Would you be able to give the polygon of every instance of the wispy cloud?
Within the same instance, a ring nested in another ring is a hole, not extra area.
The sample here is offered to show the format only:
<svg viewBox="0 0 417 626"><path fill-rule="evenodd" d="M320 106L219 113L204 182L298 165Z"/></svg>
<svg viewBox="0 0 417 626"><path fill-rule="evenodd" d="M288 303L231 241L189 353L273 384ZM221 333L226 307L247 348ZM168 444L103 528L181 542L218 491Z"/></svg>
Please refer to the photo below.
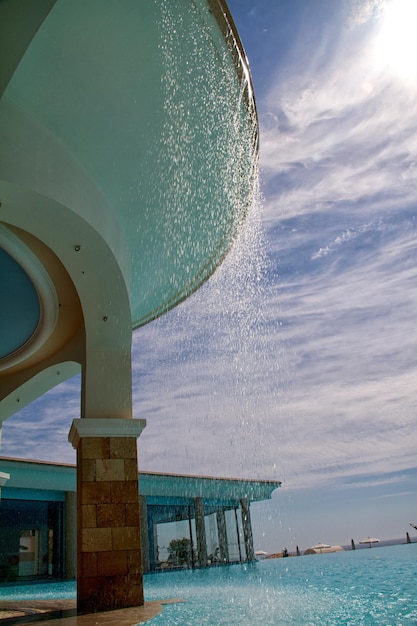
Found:
<svg viewBox="0 0 417 626"><path fill-rule="evenodd" d="M304 49L302 41L292 53L297 62L279 69L276 82L263 97L261 161L266 200L266 225L279 282L268 304L272 330L275 302L280 304L280 340L286 347L286 363L292 384L281 397L282 424L275 431L281 442L280 451L286 479L294 486L331 484L348 477L405 469L415 466L414 419L416 402L415 313L417 305L416 260L417 234L415 220L417 201L415 185L417 142L415 109L416 82L406 82L375 62L374 52L375 18L381 10L380 3L362 4L362 19L352 20L337 33L338 43L324 33L319 47Z"/></svg>
<svg viewBox="0 0 417 626"><path fill-rule="evenodd" d="M3 423L2 444L1 453L7 456L37 460L42 460L69 463L75 463L75 452L68 440L68 435L73 419L80 417L80 378L76 377L65 382L51 390L43 396L26 407Z"/></svg>
<svg viewBox="0 0 417 626"><path fill-rule="evenodd" d="M376 211L380 215L393 209L393 201L398 200L403 205L415 200L414 185L416 171L417 129L415 111L416 81L406 83L386 68L378 65L373 54L376 25L340 27L337 46L332 39L323 37L321 47L304 49L301 44L294 54L298 64L282 67L275 84L264 97L261 125L261 162L264 176L268 182L268 217L272 219L330 209L343 203L349 203L351 211L364 215Z"/></svg>

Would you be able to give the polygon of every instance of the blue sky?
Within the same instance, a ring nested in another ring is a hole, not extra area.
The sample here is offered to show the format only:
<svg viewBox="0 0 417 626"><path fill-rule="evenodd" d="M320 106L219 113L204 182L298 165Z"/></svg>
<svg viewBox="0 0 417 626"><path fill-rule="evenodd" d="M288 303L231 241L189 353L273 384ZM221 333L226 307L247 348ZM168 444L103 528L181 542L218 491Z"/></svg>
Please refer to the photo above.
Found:
<svg viewBox="0 0 417 626"><path fill-rule="evenodd" d="M251 65L260 122L260 203L253 211L238 244L208 284L175 310L134 334L134 415L149 421L139 441L139 466L146 470L283 480L283 486L269 502L252 506L256 548L271 550L305 548L319 541L344 544L371 535L382 539L404 536L411 522L417 523L416 453L417 357L416 313L417 309L417 69L409 61L417 57L412 27L417 21L413 0L232 0L228 1ZM63 384L4 423L2 455L72 462L76 459L66 439L72 419L79 416L79 379Z"/></svg>

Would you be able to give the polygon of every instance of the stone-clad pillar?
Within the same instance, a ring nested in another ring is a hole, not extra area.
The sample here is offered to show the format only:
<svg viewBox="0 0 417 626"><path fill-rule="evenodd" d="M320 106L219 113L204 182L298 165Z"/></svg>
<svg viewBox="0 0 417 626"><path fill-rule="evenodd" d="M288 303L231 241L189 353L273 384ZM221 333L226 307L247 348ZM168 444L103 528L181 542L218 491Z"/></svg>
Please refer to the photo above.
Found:
<svg viewBox="0 0 417 626"><path fill-rule="evenodd" d="M204 516L204 504L202 498L194 498L195 520L196 531L197 545L197 567L204 567L208 565L207 548L205 527Z"/></svg>
<svg viewBox="0 0 417 626"><path fill-rule="evenodd" d="M253 561L255 558L253 543L253 539L251 521L249 503L246 498L241 500L242 525L244 537L246 556L246 561Z"/></svg>
<svg viewBox="0 0 417 626"><path fill-rule="evenodd" d="M136 440L145 425L145 420L92 418L74 419L68 439L77 450L77 609L79 613L89 613L137 606L144 604L143 591L137 453Z"/></svg>

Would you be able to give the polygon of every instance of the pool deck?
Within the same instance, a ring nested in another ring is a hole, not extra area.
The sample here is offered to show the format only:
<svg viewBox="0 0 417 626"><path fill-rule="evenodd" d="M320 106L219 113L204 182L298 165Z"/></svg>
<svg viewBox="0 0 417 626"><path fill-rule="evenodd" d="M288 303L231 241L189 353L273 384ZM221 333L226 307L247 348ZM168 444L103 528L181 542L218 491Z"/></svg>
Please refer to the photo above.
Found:
<svg viewBox="0 0 417 626"><path fill-rule="evenodd" d="M177 599L147 602L142 606L91 614L77 615L76 610L76 600L57 600L0 601L0 625L4 626L32 624L34 623L38 626L70 626L108 626L112 625L123 626L135 626L149 621L161 613L163 605L182 601Z"/></svg>

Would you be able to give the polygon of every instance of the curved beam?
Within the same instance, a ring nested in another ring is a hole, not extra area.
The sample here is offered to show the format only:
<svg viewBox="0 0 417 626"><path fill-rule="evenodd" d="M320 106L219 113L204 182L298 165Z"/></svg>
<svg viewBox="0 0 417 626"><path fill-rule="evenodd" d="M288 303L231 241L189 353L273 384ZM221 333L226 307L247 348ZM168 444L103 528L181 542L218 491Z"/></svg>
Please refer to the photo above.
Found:
<svg viewBox="0 0 417 626"><path fill-rule="evenodd" d="M31 242L33 250L40 254L40 242L53 254L53 263L44 255L42 260L58 291L64 275L68 276L74 293L69 289L60 295L68 300L59 303L60 316L72 310L68 318L52 337L44 352L31 356L31 361L23 362L3 371L3 376L20 383L25 376L38 374L37 369L64 351L67 360L78 361L82 366L83 378L82 417L131 417L131 322L128 290L118 260L103 237L74 211L51 198L10 183L0 183L0 193L2 200L2 216L23 238L25 234ZM73 331L68 337L68 324L72 323L76 307L79 306L85 340L80 339L80 333ZM50 368L50 388L57 382L54 370ZM40 393L44 392L48 374L44 374L45 383ZM57 259L64 270L58 272Z"/></svg>

